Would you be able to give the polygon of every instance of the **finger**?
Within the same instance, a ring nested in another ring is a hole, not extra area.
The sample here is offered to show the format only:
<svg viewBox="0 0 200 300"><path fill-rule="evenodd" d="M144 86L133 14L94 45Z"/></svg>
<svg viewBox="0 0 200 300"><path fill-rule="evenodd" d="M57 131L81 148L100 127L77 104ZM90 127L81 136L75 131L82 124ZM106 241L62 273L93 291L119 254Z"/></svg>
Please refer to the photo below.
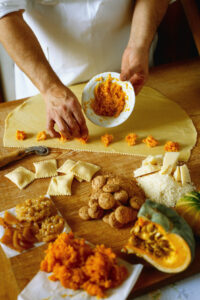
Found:
<svg viewBox="0 0 200 300"><path fill-rule="evenodd" d="M126 69L122 69L121 71L120 78L122 81L126 81L130 79L130 70Z"/></svg>
<svg viewBox="0 0 200 300"><path fill-rule="evenodd" d="M80 137L81 135L81 131L79 125L77 121L71 113L69 113L64 116L65 123L66 122L68 127L69 127L71 134L74 137Z"/></svg>
<svg viewBox="0 0 200 300"><path fill-rule="evenodd" d="M130 79L130 81L134 88L136 96L138 94L145 82L145 79L143 75L141 74L135 73Z"/></svg>
<svg viewBox="0 0 200 300"><path fill-rule="evenodd" d="M70 131L66 123L62 118L58 117L57 116L56 120L55 120L60 132L61 132L61 133L65 138L70 139L72 138L71 135Z"/></svg>
<svg viewBox="0 0 200 300"><path fill-rule="evenodd" d="M74 116L78 123L80 127L81 133L81 137L85 139L89 138L88 137L88 130L85 119L81 111L82 110L77 110L73 111Z"/></svg>
<svg viewBox="0 0 200 300"><path fill-rule="evenodd" d="M59 137L59 133L54 129L55 122L54 120L49 118L48 120L47 118L47 124L46 126L47 130L51 137Z"/></svg>

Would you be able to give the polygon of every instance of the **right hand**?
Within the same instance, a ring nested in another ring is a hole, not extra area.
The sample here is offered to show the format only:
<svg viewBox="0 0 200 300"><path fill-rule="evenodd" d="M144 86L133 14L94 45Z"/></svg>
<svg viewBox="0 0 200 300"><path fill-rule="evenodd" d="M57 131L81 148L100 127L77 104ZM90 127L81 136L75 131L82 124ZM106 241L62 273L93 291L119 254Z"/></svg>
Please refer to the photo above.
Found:
<svg viewBox="0 0 200 300"><path fill-rule="evenodd" d="M61 134L68 139L78 138L83 137L81 138L88 139L88 129L86 125L86 122L81 109L81 106L78 100L71 90L64 86L58 87L52 87L52 88L43 94L46 105L47 121L47 129L49 133L52 137L60 137L59 131ZM57 124L59 132L56 131L54 127L55 124Z"/></svg>

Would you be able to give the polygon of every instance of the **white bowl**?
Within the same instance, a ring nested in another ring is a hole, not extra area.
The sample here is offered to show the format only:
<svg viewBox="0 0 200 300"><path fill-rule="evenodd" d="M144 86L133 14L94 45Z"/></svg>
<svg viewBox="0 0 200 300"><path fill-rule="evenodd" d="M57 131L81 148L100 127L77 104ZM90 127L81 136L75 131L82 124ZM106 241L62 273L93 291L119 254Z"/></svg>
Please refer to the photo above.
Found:
<svg viewBox="0 0 200 300"><path fill-rule="evenodd" d="M83 91L82 96L82 106L86 116L90 121L99 126L108 128L115 127L121 124L127 120L131 114L134 108L135 104L135 95L133 87L130 82L126 81L121 81L120 79L120 75L119 73L111 72L106 72L97 75L92 78L86 85ZM94 90L96 85L102 82L99 80L102 76L103 81L107 79L110 74L113 79L113 82L118 82L116 83L123 87L122 88L126 95L125 104L123 111L120 113L118 117L114 117L100 116L96 114L95 113L91 106L91 100L94 99Z"/></svg>

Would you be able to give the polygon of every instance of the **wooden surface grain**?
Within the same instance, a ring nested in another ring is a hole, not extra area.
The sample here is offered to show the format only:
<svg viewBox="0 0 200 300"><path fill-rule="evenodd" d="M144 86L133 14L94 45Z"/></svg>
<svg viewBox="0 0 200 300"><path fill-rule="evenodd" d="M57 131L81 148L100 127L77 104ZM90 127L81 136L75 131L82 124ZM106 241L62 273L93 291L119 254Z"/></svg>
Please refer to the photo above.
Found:
<svg viewBox="0 0 200 300"><path fill-rule="evenodd" d="M171 99L179 103L181 107L185 109L193 121L199 134L200 130L200 105L199 101L200 89L200 60L158 67L151 70L150 76L147 85L156 89ZM80 221L78 214L78 210L87 200L90 193L90 184L86 182L80 183L74 181L72 187L72 192L73 196L57 197L53 198L58 208L66 219L72 229L77 235L85 238L93 243L103 243L107 246L111 246L118 255L127 259L126 255L120 253L121 248L128 238L130 228L118 230L110 228L108 225L101 221ZM38 271L40 262L43 256L43 251L46 246L32 249L32 250L7 260L2 250L0 248L0 263L1 267L0 278L0 300L15 300L18 294ZM68 157L75 160L83 160L100 165L104 171L127 176L132 176L132 170L140 165L142 158L116 154L90 153L53 149L49 158L57 158L59 167ZM46 192L50 179L42 179L36 180L24 190L20 190L3 176L7 173L20 165L19 161L0 171L0 210L3 211L30 197L36 197ZM197 248L195 260L185 272L175 275L166 274L158 271L146 264L144 269L131 295L137 295L147 291L189 276L196 273L200 272L200 244L197 244ZM188 165L190 169L192 179L196 186L200 189L200 171L199 173L200 159L199 154L200 150L198 137L197 145L193 150ZM4 120L7 114L20 103L20 101L0 104L0 154L13 150L3 148L2 141L4 126ZM22 160L21 165L33 171L34 171L33 162L43 160L42 157L31 156ZM128 260L132 263L142 262L134 256L129 256Z"/></svg>

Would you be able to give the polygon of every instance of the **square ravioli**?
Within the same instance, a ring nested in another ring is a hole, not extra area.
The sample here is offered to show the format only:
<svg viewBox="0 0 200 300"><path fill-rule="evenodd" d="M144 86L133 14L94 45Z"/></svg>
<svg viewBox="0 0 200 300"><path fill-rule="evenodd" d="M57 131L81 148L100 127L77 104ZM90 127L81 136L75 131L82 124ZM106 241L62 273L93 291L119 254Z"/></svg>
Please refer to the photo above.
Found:
<svg viewBox="0 0 200 300"><path fill-rule="evenodd" d="M67 160L66 160L62 166L58 169L57 168L57 172L65 173L66 174L70 173L72 168L76 163L76 161L69 159ZM84 179L82 179L77 176L74 177L80 182L84 181L82 180Z"/></svg>
<svg viewBox="0 0 200 300"><path fill-rule="evenodd" d="M55 196L60 195L71 195L71 187L74 176L71 172L67 174L62 176L53 177L50 182L47 193L49 195Z"/></svg>
<svg viewBox="0 0 200 300"><path fill-rule="evenodd" d="M56 159L49 159L51 160L46 160L34 163L33 163L35 168L36 174L35 173L35 178L43 178L52 177L57 175L57 163Z"/></svg>
<svg viewBox="0 0 200 300"><path fill-rule="evenodd" d="M95 173L100 170L100 167L96 165L87 162L79 161L72 167L71 171L74 175L80 177L80 178L89 182L92 178Z"/></svg>
<svg viewBox="0 0 200 300"><path fill-rule="evenodd" d="M35 174L27 169L23 167L19 167L17 168L11 172L5 175L5 176L18 186L19 189L23 189L24 188L29 184L35 179Z"/></svg>

